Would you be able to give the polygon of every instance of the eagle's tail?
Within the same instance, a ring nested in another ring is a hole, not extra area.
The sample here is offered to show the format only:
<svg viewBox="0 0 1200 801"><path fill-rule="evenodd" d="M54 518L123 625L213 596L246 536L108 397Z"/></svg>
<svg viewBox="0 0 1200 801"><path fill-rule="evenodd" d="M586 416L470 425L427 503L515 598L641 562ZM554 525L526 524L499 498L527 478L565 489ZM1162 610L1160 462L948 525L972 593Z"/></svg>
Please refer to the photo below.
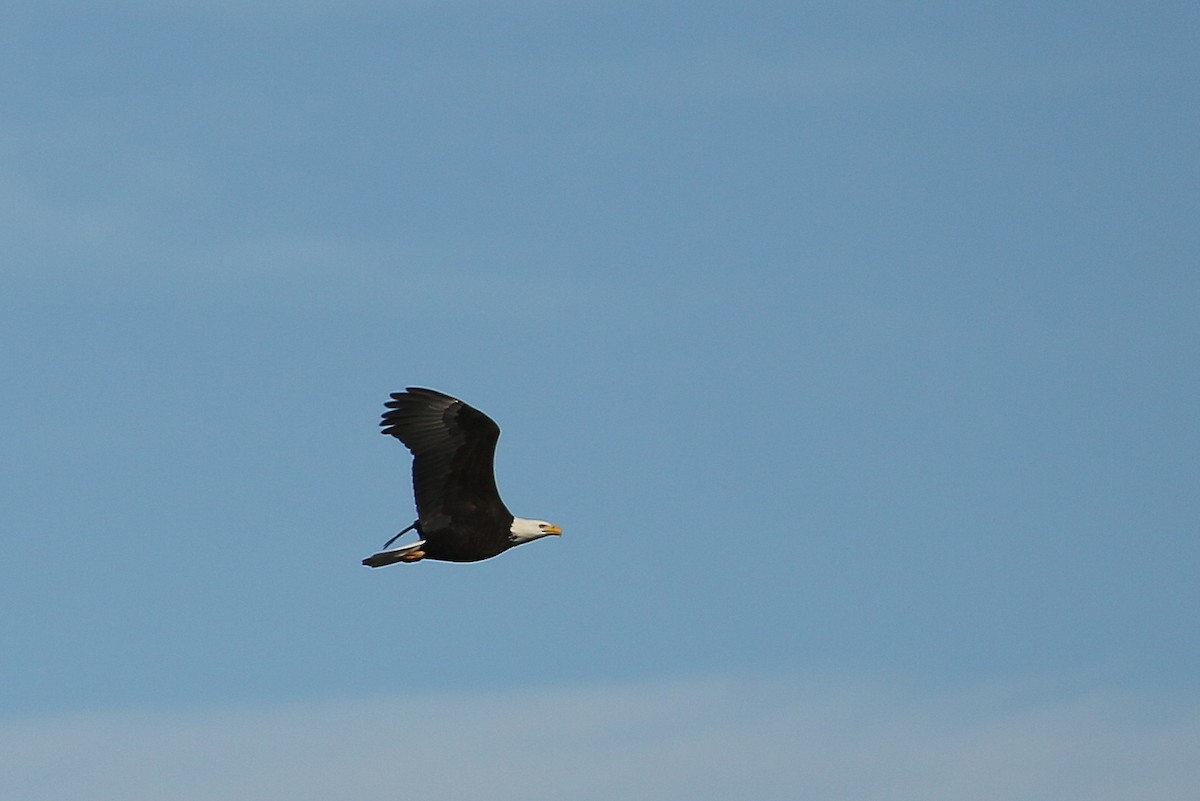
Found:
<svg viewBox="0 0 1200 801"><path fill-rule="evenodd" d="M374 568L386 566L402 561L409 562L418 561L424 557L422 547L426 541L421 540L416 542L392 549L380 551L363 560L362 564Z"/></svg>

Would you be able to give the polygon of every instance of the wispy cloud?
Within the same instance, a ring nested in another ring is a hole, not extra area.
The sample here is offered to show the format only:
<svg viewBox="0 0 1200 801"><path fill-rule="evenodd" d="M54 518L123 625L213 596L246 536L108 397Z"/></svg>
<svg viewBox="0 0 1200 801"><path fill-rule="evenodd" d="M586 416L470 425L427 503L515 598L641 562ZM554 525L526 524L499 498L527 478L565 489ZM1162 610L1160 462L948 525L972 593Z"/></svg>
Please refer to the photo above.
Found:
<svg viewBox="0 0 1200 801"><path fill-rule="evenodd" d="M0 774L0 797L29 799L244 799L393 799L397 797L456 799L724 799L734 796L774 799L888 798L893 799L1184 799L1200 792L1200 712L1193 698L1169 708L1163 698L1097 695L1031 700L1028 693L987 689L939 694L866 683L791 680L749 681L726 679L607 687L433 697L400 693L390 697L283 707L178 713L103 713L46 720L11 721L0 727L6 770Z"/></svg>

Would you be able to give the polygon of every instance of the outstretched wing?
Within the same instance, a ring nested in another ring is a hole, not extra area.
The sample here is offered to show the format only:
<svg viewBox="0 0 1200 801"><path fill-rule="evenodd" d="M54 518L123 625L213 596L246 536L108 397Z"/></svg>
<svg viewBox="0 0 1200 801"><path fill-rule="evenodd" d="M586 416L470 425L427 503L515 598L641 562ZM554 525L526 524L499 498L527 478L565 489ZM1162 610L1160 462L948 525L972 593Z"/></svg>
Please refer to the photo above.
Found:
<svg viewBox="0 0 1200 801"><path fill-rule="evenodd" d="M413 454L413 484L418 516L423 525L441 527L456 519L460 521L480 517L512 517L500 498L495 482L493 461L500 430L497 424L485 414L457 399L430 389L410 387L404 393L393 393L381 420L382 432L400 439Z"/></svg>

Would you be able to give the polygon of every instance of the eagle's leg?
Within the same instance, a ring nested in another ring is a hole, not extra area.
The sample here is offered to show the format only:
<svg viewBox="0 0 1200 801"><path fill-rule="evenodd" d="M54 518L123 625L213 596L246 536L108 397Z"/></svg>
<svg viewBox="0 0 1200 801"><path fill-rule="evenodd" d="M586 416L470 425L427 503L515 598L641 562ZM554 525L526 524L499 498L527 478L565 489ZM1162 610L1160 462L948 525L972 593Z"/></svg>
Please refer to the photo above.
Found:
<svg viewBox="0 0 1200 801"><path fill-rule="evenodd" d="M423 550L417 550L406 553L400 557L402 561L409 563L419 561L425 558L426 554Z"/></svg>

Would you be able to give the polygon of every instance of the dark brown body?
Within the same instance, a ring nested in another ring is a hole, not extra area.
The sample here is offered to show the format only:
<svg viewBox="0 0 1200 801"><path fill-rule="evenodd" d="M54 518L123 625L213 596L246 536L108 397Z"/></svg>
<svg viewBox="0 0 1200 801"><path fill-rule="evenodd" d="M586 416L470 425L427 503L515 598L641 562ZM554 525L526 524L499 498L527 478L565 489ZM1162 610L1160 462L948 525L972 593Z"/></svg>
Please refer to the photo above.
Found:
<svg viewBox="0 0 1200 801"><path fill-rule="evenodd" d="M404 393L392 393L381 422L383 433L398 438L413 454L413 487L418 516L416 530L425 542L421 549L426 559L456 562L474 562L494 557L514 546L510 536L514 518L500 498L494 479L493 461L500 430L491 418L461 401L434 390L410 387Z"/></svg>

